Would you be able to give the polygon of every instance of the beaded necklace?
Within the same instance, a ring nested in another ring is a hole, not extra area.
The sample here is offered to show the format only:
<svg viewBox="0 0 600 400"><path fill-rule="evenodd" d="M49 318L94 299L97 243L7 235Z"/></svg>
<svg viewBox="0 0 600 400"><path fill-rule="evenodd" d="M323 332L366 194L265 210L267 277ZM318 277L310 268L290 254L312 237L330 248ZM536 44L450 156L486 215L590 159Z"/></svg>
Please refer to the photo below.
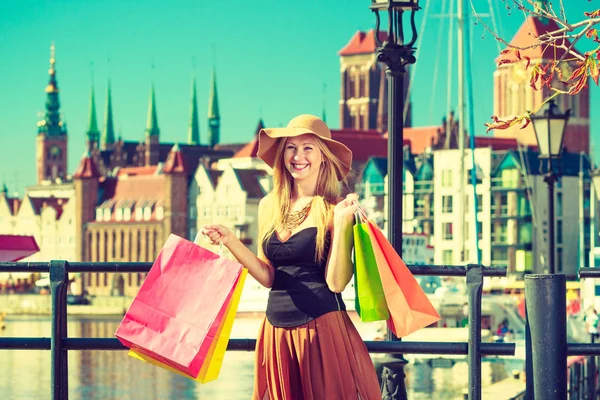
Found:
<svg viewBox="0 0 600 400"><path fill-rule="evenodd" d="M289 211L283 219L282 226L285 230L292 232L296 228L303 222L304 222L308 215L311 209L312 201L305 206L305 207L298 211Z"/></svg>

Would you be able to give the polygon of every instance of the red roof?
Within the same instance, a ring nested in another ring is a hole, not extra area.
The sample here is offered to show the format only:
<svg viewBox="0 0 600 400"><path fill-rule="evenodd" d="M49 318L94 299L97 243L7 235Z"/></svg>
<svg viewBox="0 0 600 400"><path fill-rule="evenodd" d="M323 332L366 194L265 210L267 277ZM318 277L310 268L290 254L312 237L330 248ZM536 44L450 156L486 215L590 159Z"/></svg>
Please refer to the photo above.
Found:
<svg viewBox="0 0 600 400"><path fill-rule="evenodd" d="M118 170L117 176L122 176L126 175L129 176L148 175L152 175L156 172L157 166L155 165L153 166L131 167L122 168Z"/></svg>
<svg viewBox="0 0 600 400"><path fill-rule="evenodd" d="M520 51L521 57L526 56L532 59L559 59L567 52L562 48L556 48L552 46L543 46L539 45L535 46L538 42L537 38L541 35L561 29L555 21L547 19L543 21L533 16L529 15L511 41L509 45L521 48L533 47L529 49ZM496 61L503 59L508 59L512 60L516 58L512 52L507 54L502 54L497 57ZM571 45L567 39L564 44L568 47ZM573 49L571 53L579 54ZM559 44L563 44L561 40Z"/></svg>
<svg viewBox="0 0 600 400"><path fill-rule="evenodd" d="M51 196L53 197L31 197L29 198L33 207L35 215L40 215L44 207L53 207L56 211L56 220L58 220L62 214L64 205L69 201L69 198L58 198Z"/></svg>
<svg viewBox="0 0 600 400"><path fill-rule="evenodd" d="M187 175L191 175L191 171L193 171L198 164L198 160L192 161L192 157L185 157L181 150L176 144L169 154L164 164L163 172L168 174L177 173L184 173Z"/></svg>
<svg viewBox="0 0 600 400"><path fill-rule="evenodd" d="M258 145L258 138L256 135L253 140L248 143L243 147L236 153L234 154L233 158L252 157L257 157Z"/></svg>
<svg viewBox="0 0 600 400"><path fill-rule="evenodd" d="M518 143L516 138L502 138L483 136L475 136L475 148L490 147L496 151L515 149L519 148L518 147ZM465 145L468 146L468 143Z"/></svg>
<svg viewBox="0 0 600 400"><path fill-rule="evenodd" d="M427 148L433 146L437 142L438 132L442 127L436 126L430 126L428 127L405 127L403 133L404 142L409 141L411 148L411 153L416 154L423 154ZM386 132L383 136L387 139L388 133Z"/></svg>
<svg viewBox="0 0 600 400"><path fill-rule="evenodd" d="M39 248L34 237L30 236L0 235L0 262L15 262L38 252Z"/></svg>
<svg viewBox="0 0 600 400"><path fill-rule="evenodd" d="M101 176L101 175L91 156L86 154L81 160L79 165L77 169L73 175L73 178L79 179L92 178L97 178Z"/></svg>
<svg viewBox="0 0 600 400"><path fill-rule="evenodd" d="M159 199L163 199L163 189L164 175L145 175L124 178L108 178L102 185L104 195L100 202L108 199L121 200L137 200L145 198Z"/></svg>
<svg viewBox="0 0 600 400"><path fill-rule="evenodd" d="M382 136L377 130L365 130L343 129L341 130L331 130L332 138L346 145L353 152L353 161L362 162L366 162L369 158L374 156L379 157L387 157L387 139Z"/></svg>
<svg viewBox="0 0 600 400"><path fill-rule="evenodd" d="M374 53L377 47L377 44L375 40L375 30L371 30L366 33L362 31L357 31L346 46L340 50L338 54L342 56L361 54L370 54ZM379 31L379 37L382 42L387 40L387 33Z"/></svg>

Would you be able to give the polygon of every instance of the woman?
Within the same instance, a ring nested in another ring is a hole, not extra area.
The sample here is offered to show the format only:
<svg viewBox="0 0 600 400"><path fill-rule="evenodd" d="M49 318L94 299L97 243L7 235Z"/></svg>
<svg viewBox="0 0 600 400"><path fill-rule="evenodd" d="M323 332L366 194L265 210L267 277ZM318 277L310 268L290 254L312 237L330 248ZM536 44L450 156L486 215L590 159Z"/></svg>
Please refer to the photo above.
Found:
<svg viewBox="0 0 600 400"><path fill-rule="evenodd" d="M345 145L332 139L327 124L312 115L300 115L290 121L286 128L264 129L260 131L258 156L273 168L274 190L259 203L259 248L257 256L245 247L228 228L218 225L205 226L203 232L214 244L223 243L259 283L271 289L264 321L257 339L254 394L254 400L307 399L381 399L377 376L367 350L346 312L341 293L352 278L353 221L358 199L356 193L340 198L340 185L350 170L352 153Z"/></svg>

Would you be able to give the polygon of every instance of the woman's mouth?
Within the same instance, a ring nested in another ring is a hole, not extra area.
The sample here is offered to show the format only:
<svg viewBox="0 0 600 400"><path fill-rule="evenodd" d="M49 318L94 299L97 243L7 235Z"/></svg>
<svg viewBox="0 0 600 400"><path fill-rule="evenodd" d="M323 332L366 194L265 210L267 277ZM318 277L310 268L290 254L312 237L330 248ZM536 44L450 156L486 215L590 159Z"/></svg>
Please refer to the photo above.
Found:
<svg viewBox="0 0 600 400"><path fill-rule="evenodd" d="M291 163L292 169L295 171L302 171L308 167L308 164L305 164Z"/></svg>

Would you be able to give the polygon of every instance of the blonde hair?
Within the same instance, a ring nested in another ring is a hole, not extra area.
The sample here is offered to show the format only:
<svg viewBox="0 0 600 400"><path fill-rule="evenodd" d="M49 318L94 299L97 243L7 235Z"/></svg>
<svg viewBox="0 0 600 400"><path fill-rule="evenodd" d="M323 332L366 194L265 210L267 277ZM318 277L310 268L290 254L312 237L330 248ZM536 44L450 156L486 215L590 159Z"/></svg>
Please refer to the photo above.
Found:
<svg viewBox="0 0 600 400"><path fill-rule="evenodd" d="M341 193L342 184L346 185L346 180L343 174L343 164L330 150L323 140L315 136L316 144L322 154L323 163L320 168L316 188L316 192L313 198L310 212L315 222L317 229L315 261L322 262L326 260L325 250L327 233L332 223L333 209L337 203ZM261 218L262 222L259 228L262 233L260 239L259 254L263 255L263 245L277 229L283 228L284 216L290 213L293 193L293 178L285 166L284 153L288 138L280 138L273 166L273 179L274 187L271 193L270 204L265 208L266 214ZM337 177L343 177L340 183Z"/></svg>

